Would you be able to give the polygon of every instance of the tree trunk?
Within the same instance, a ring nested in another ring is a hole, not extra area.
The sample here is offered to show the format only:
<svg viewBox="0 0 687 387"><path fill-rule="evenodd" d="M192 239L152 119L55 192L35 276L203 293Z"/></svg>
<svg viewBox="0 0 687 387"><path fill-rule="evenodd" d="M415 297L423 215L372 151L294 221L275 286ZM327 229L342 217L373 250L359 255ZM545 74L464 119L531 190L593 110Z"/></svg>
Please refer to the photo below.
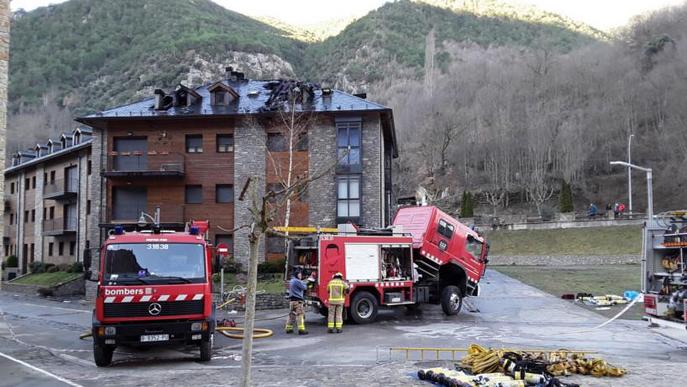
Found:
<svg viewBox="0 0 687 387"><path fill-rule="evenodd" d="M261 235L257 230L253 230L249 238L250 242L249 262L247 283L245 312L244 323L244 333L242 353L242 368L241 387L248 387L252 385L251 376L252 350L254 322L256 299L257 269L258 263L258 247L261 239Z"/></svg>

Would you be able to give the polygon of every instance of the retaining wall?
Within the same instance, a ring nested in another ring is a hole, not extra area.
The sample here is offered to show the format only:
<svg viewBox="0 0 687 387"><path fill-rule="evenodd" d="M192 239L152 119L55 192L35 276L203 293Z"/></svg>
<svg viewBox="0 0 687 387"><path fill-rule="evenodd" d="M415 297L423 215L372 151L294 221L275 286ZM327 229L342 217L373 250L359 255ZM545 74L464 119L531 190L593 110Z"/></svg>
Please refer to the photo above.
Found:
<svg viewBox="0 0 687 387"><path fill-rule="evenodd" d="M488 266L501 265L537 265L560 266L585 265L625 264L639 264L641 259L639 255L602 256L577 256L572 255L568 256L490 256Z"/></svg>

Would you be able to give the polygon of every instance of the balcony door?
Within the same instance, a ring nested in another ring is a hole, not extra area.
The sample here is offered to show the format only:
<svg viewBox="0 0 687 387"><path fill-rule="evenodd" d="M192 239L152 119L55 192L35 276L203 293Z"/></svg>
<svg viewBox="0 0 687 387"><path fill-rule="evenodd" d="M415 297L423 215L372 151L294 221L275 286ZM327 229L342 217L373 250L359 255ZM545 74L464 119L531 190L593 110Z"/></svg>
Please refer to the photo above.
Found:
<svg viewBox="0 0 687 387"><path fill-rule="evenodd" d="M70 231L75 231L77 228L77 224L78 220L77 215L77 204L68 204L70 205L65 205L64 209L65 219L65 230Z"/></svg>
<svg viewBox="0 0 687 387"><path fill-rule="evenodd" d="M147 137L114 137L113 151L117 153L114 157L113 166L115 171L143 171L147 169Z"/></svg>
<svg viewBox="0 0 687 387"><path fill-rule="evenodd" d="M78 192L78 176L77 167L73 166L65 169L65 184L66 192Z"/></svg>
<svg viewBox="0 0 687 387"><path fill-rule="evenodd" d="M112 192L112 215L111 220L124 221L137 221L139 218L142 211L147 211L147 191L146 187L130 187L113 187Z"/></svg>

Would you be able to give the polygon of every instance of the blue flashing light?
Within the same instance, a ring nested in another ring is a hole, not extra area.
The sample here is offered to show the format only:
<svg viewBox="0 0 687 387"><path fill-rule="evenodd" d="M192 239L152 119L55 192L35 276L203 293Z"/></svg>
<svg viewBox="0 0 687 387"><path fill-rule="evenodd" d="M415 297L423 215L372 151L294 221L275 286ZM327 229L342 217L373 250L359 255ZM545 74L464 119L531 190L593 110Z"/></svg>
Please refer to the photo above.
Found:
<svg viewBox="0 0 687 387"><path fill-rule="evenodd" d="M191 226L189 230L189 234L192 235L198 235L199 233L199 228L196 226Z"/></svg>
<svg viewBox="0 0 687 387"><path fill-rule="evenodd" d="M114 229L114 234L117 235L123 235L124 233L124 227L121 225L116 225Z"/></svg>

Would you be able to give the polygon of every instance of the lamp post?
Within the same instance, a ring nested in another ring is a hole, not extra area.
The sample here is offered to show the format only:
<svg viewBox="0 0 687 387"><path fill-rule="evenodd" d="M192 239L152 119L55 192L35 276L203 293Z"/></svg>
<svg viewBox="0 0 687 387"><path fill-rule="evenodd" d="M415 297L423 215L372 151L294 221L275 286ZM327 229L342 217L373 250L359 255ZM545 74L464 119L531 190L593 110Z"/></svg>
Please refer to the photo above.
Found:
<svg viewBox="0 0 687 387"><path fill-rule="evenodd" d="M628 201L629 213L631 217L633 212L632 197L632 174L631 167L628 167ZM631 145L634 134L630 134L628 138L628 147L627 151L628 159L627 163L630 164L632 163L631 158Z"/></svg>
<svg viewBox="0 0 687 387"><path fill-rule="evenodd" d="M629 168L627 169L637 169L646 172L647 180L647 194L648 198L647 209L647 217L650 222L653 218L653 203L652 180L652 169L638 166L627 162L621 161L611 161L610 164L613 165L619 165L624 166Z"/></svg>
<svg viewBox="0 0 687 387"><path fill-rule="evenodd" d="M649 227L651 227L653 222L653 203L652 180L652 168L646 168L622 161L611 161L610 165L619 165L628 167L628 170L633 169L637 169L646 172L647 182L647 222L645 226L645 230ZM642 256L642 265L641 263L642 273L640 279L642 293L646 293L646 277L645 272L647 257L647 247L650 242L645 231L643 235L641 258Z"/></svg>
<svg viewBox="0 0 687 387"><path fill-rule="evenodd" d="M142 211L138 221L138 226L142 228L143 227L145 227L148 223L145 218L147 218L151 220L155 226L159 227L160 223L160 207L156 207L154 216Z"/></svg>

